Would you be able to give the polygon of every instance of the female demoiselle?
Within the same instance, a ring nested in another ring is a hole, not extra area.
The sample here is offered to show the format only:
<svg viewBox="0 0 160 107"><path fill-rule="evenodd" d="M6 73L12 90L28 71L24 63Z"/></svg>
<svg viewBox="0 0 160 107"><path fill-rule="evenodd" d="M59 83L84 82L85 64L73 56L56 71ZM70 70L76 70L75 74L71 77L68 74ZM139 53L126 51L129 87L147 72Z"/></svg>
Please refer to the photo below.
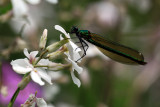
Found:
<svg viewBox="0 0 160 107"><path fill-rule="evenodd" d="M145 61L144 63L144 58L142 54L142 53L139 52L133 49L128 47L114 42L106 39L97 34L93 33L89 32L91 31L85 30L79 30L77 27L73 26L70 33L72 34L75 33L79 40L82 46L81 45L82 49L83 47L84 53L80 59L79 60L85 56L86 54L86 52L89 46L88 45L85 41L85 40L94 45L98 47L99 50L105 55L116 61L127 64L136 64L145 65L146 63ZM87 47L86 49L84 48Z"/></svg>

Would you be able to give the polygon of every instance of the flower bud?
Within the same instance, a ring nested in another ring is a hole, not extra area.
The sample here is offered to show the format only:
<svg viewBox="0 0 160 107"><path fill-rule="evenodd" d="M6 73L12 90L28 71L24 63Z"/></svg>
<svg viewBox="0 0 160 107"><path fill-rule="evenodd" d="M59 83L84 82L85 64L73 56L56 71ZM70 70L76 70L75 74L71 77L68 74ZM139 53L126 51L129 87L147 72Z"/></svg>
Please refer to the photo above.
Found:
<svg viewBox="0 0 160 107"><path fill-rule="evenodd" d="M60 41L52 44L47 47L46 49L48 52L52 52L55 51L68 42L68 39L64 39Z"/></svg>
<svg viewBox="0 0 160 107"><path fill-rule="evenodd" d="M61 55L62 57L62 55L66 50L67 52L67 47L63 46L62 48L55 52L53 52L47 55L46 57L50 59L51 60L53 60L59 58Z"/></svg>
<svg viewBox="0 0 160 107"><path fill-rule="evenodd" d="M18 87L21 89L19 90L23 90L27 85L30 81L31 79L30 75L29 75L24 78L22 80L18 85Z"/></svg>
<svg viewBox="0 0 160 107"><path fill-rule="evenodd" d="M71 67L71 64L67 64L55 63L53 62L48 64L48 69L50 70L57 71L69 68Z"/></svg>
<svg viewBox="0 0 160 107"><path fill-rule="evenodd" d="M45 48L47 39L47 29L44 29L43 33L40 39L39 48L42 50Z"/></svg>

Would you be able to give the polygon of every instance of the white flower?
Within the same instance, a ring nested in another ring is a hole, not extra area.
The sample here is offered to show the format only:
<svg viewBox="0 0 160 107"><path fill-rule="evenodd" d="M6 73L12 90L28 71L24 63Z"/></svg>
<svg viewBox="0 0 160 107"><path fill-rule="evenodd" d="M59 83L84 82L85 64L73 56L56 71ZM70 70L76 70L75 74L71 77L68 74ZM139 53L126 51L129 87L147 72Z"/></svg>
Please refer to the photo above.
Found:
<svg viewBox="0 0 160 107"><path fill-rule="evenodd" d="M31 4L35 5L40 3L42 1L40 0L25 0ZM45 0L48 2L53 4L57 4L58 2L58 0Z"/></svg>
<svg viewBox="0 0 160 107"><path fill-rule="evenodd" d="M45 69L46 68L34 68L33 63L34 63L36 59L36 55L38 54L38 51L33 51L29 53L31 54L29 54L27 49L25 47L24 52L24 53L27 58L23 59L18 59L11 62L12 67L14 71L20 74L25 74L29 72L30 72L30 75L33 81L41 85L42 85L46 84L41 80L41 78L48 82L50 84L52 84L51 79L51 78L47 73ZM47 65L50 61L45 59L41 59L38 64L39 65Z"/></svg>
<svg viewBox="0 0 160 107"><path fill-rule="evenodd" d="M81 58L80 54L78 53L81 51L83 51L79 48L78 47L75 43L72 42L70 37L69 33L68 33L60 26L59 25L55 25L55 29L63 33L66 37L67 39L68 37L69 41L66 45L66 46L68 49L70 58L75 61L76 61ZM60 38L62 41L63 38L60 34ZM79 62L82 60L77 61Z"/></svg>
<svg viewBox="0 0 160 107"><path fill-rule="evenodd" d="M36 104L38 107L48 107L47 104L43 98L37 98L35 95L31 94L24 104L21 104L21 107L35 107Z"/></svg>
<svg viewBox="0 0 160 107"><path fill-rule="evenodd" d="M27 1L23 0L11 0L12 5L13 7L13 11L14 15L16 18L20 18L28 15L28 12L29 8L27 3L26 2L26 1L31 4L34 5L39 4L41 0L25 0ZM56 4L58 3L58 0L45 0L48 1L49 3Z"/></svg>
<svg viewBox="0 0 160 107"><path fill-rule="evenodd" d="M13 8L14 17L19 18L26 16L27 16L28 12L28 7L24 0L11 0L11 1Z"/></svg>
<svg viewBox="0 0 160 107"><path fill-rule="evenodd" d="M83 69L80 67L78 65L75 61L76 61L81 58L80 54L78 53L82 50L79 48L77 48L79 47L70 40L72 39L69 39L69 41L66 45L67 49L68 47L68 52L65 52L65 53L68 57L68 59L66 59L68 62L72 64L71 72L71 76L74 83L79 87L80 87L81 83L79 79L74 75L74 70L76 70L79 74L82 73ZM57 25L55 25L55 29L58 30L63 33L66 37L66 38L70 38L69 32L68 34L61 26ZM60 37L62 39L63 39L61 35ZM81 61L80 59L79 62Z"/></svg>

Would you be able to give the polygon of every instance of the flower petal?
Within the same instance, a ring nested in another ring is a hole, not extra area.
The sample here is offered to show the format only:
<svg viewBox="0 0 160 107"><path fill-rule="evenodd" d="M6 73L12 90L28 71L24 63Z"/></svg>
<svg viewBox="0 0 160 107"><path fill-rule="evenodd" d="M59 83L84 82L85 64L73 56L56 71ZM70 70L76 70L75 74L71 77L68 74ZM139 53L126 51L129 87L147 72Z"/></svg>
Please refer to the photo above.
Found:
<svg viewBox="0 0 160 107"><path fill-rule="evenodd" d="M72 67L71 76L74 83L79 87L80 87L81 83L79 79L74 75L74 70L76 70L79 74L82 73L83 69L76 64L78 63L76 63L68 57L68 59L65 59L69 62L72 63Z"/></svg>
<svg viewBox="0 0 160 107"><path fill-rule="evenodd" d="M37 101L37 106L40 107L47 107L47 104L43 98L37 98L36 103Z"/></svg>
<svg viewBox="0 0 160 107"><path fill-rule="evenodd" d="M46 81L51 85L52 85L51 78L44 69L40 68L42 69L39 68L36 68L36 69L38 73L40 77L41 75L41 79L42 78Z"/></svg>
<svg viewBox="0 0 160 107"><path fill-rule="evenodd" d="M13 11L14 15L16 18L20 18L27 15L28 11L28 7L24 1L25 0L11 0L13 7Z"/></svg>
<svg viewBox="0 0 160 107"><path fill-rule="evenodd" d="M82 73L83 69L82 67L78 66L78 64L69 58L68 57L68 61L69 59L72 64L72 69L74 70L75 69L79 74Z"/></svg>
<svg viewBox="0 0 160 107"><path fill-rule="evenodd" d="M38 51L34 51L30 52L30 58L36 59L35 58L38 53Z"/></svg>
<svg viewBox="0 0 160 107"><path fill-rule="evenodd" d="M49 63L53 63L47 59L41 59L38 63L38 65L48 65Z"/></svg>
<svg viewBox="0 0 160 107"><path fill-rule="evenodd" d="M31 71L32 70L32 66L28 61L27 59L18 59L13 61L12 60L11 64L14 71L20 74L25 74Z"/></svg>
<svg viewBox="0 0 160 107"><path fill-rule="evenodd" d="M26 100L24 104L22 104L23 106L21 107L35 107L36 103L35 100L36 102L36 98L34 94L30 94L28 99Z"/></svg>
<svg viewBox="0 0 160 107"><path fill-rule="evenodd" d="M72 60L76 61L79 60L79 61L77 62L81 62L82 61L78 59L82 58L81 57L80 53L78 52L83 51L79 48L78 47L78 46L70 40L68 41L70 42L65 45L67 46L69 53L70 54L66 56L70 57ZM60 40L63 40L63 38L61 34L60 36Z"/></svg>
<svg viewBox="0 0 160 107"><path fill-rule="evenodd" d="M58 3L58 0L45 0L48 1L49 3L56 4Z"/></svg>
<svg viewBox="0 0 160 107"><path fill-rule="evenodd" d="M42 78L38 75L37 71L32 71L31 74L30 74L33 81L41 85L41 86L45 84L41 79Z"/></svg>
<svg viewBox="0 0 160 107"><path fill-rule="evenodd" d="M41 0L26 0L27 2L33 5L35 5L41 2L39 1Z"/></svg>
<svg viewBox="0 0 160 107"><path fill-rule="evenodd" d="M78 62L80 62L82 61L78 59L82 58L81 57L80 53L78 52L82 50L79 48L78 47L78 46L71 41L68 41L70 42L66 44L70 55L70 58L75 61L79 60Z"/></svg>
<svg viewBox="0 0 160 107"><path fill-rule="evenodd" d="M36 102L33 102L31 105L27 105L26 107L29 106L29 107L36 107ZM24 106L25 107L25 106Z"/></svg>
<svg viewBox="0 0 160 107"><path fill-rule="evenodd" d="M29 59L30 58L30 54L28 52L27 48L24 48L24 52L25 56Z"/></svg>
<svg viewBox="0 0 160 107"><path fill-rule="evenodd" d="M63 39L62 34L60 34L60 40L63 40L64 38Z"/></svg>
<svg viewBox="0 0 160 107"><path fill-rule="evenodd" d="M30 52L30 55L29 53L27 49L28 48L24 48L24 52L25 56L29 59L35 59L35 58L38 53L38 51L34 51Z"/></svg>
<svg viewBox="0 0 160 107"><path fill-rule="evenodd" d="M71 71L71 76L74 83L79 87L80 87L81 83L79 79L74 75L74 70Z"/></svg>
<svg viewBox="0 0 160 107"><path fill-rule="evenodd" d="M42 65L47 66L51 63L54 63L52 62L47 59L41 59L38 63L38 65ZM48 67L41 67L44 69L48 69Z"/></svg>
<svg viewBox="0 0 160 107"><path fill-rule="evenodd" d="M72 63L72 69L75 69L79 74L82 73L83 69L82 67L78 66L79 65L75 62L69 57L67 58L69 59L65 59L69 62ZM68 56L68 54L66 52L65 54Z"/></svg>
<svg viewBox="0 0 160 107"><path fill-rule="evenodd" d="M61 26L57 25L55 25L55 29L61 32L68 38L70 38L69 33L66 32Z"/></svg>
<svg viewBox="0 0 160 107"><path fill-rule="evenodd" d="M73 49L74 50L77 52L83 51L79 48L78 47L75 43L74 43L71 41L69 41L69 42Z"/></svg>

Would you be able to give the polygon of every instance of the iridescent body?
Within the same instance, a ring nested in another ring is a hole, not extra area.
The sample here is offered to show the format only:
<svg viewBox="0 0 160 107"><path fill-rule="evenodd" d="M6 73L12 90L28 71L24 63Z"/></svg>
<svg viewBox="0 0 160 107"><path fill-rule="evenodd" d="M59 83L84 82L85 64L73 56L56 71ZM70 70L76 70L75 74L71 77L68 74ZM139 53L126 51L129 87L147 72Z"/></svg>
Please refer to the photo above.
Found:
<svg viewBox="0 0 160 107"><path fill-rule="evenodd" d="M81 43L84 50L84 55L82 56L83 58L86 54L86 50L88 49L88 45L87 44L84 40L85 40L93 44L98 47L99 50L105 55L116 61L127 64L138 64L145 65L146 63L145 61L144 63L144 58L142 54L142 53L139 52L133 49L119 44L111 41L109 40L104 39L104 38L97 34L89 32L88 30L80 30L76 27L72 27L71 32L71 33L75 33L78 38L79 38L80 42ZM85 51L84 47L87 46L87 48Z"/></svg>

